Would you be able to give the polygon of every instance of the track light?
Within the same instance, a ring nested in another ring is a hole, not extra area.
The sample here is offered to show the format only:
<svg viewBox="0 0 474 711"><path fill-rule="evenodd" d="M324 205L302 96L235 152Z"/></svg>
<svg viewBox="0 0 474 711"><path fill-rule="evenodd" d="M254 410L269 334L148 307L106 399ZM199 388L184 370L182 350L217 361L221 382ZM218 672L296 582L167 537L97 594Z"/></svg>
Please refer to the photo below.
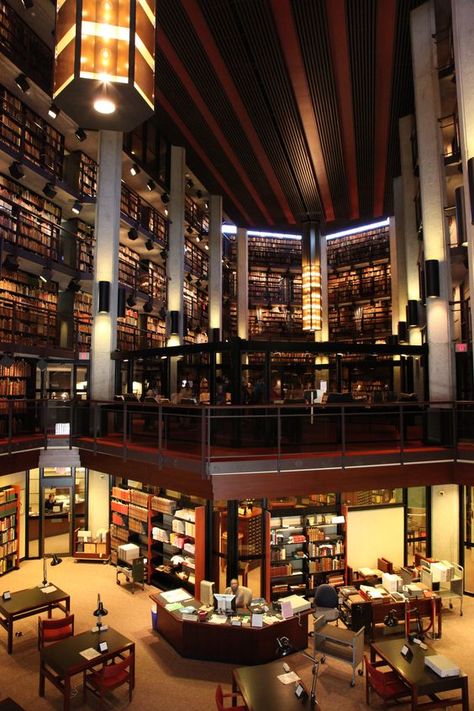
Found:
<svg viewBox="0 0 474 711"><path fill-rule="evenodd" d="M164 211L165 216L167 217L169 213L168 208L165 208Z"/></svg>
<svg viewBox="0 0 474 711"><path fill-rule="evenodd" d="M20 89L25 93L29 92L30 87L25 74L21 73L16 77L15 82Z"/></svg>
<svg viewBox="0 0 474 711"><path fill-rule="evenodd" d="M133 176L135 176L139 174L140 173L140 169L138 165L134 163L130 168L130 174Z"/></svg>
<svg viewBox="0 0 474 711"><path fill-rule="evenodd" d="M80 291L81 287L81 285L80 280L76 277L75 277L70 280L68 285L67 288L68 291L71 291L76 293Z"/></svg>
<svg viewBox="0 0 474 711"><path fill-rule="evenodd" d="M209 245L206 243L204 246L207 251L209 250Z"/></svg>
<svg viewBox="0 0 474 711"><path fill-rule="evenodd" d="M186 182L186 188L190 190L194 187L194 184L192 180L190 179L189 178Z"/></svg>
<svg viewBox="0 0 474 711"><path fill-rule="evenodd" d="M48 198L53 199L57 195L57 191L56 191L53 183L49 182L47 182L43 188L43 192Z"/></svg>
<svg viewBox="0 0 474 711"><path fill-rule="evenodd" d="M76 200L73 205L71 209L73 213L78 215L81 211L83 206L82 205L78 200Z"/></svg>
<svg viewBox="0 0 474 711"><path fill-rule="evenodd" d="M150 314L153 309L153 303L152 299L149 299L143 306L143 311Z"/></svg>
<svg viewBox="0 0 474 711"><path fill-rule="evenodd" d="M79 128L75 131L75 135L78 141L82 142L87 139L87 135L83 128L77 127Z"/></svg>
<svg viewBox="0 0 474 711"><path fill-rule="evenodd" d="M23 178L25 174L21 163L17 161L14 161L9 167L9 171L11 176L16 179L18 180Z"/></svg>
<svg viewBox="0 0 474 711"><path fill-rule="evenodd" d="M52 103L49 108L48 110L48 114L51 118L56 119L60 112L59 108L56 104Z"/></svg>
<svg viewBox="0 0 474 711"><path fill-rule="evenodd" d="M39 279L44 283L46 283L52 279L52 271L50 267L44 267L43 272L39 275Z"/></svg>
<svg viewBox="0 0 474 711"><path fill-rule="evenodd" d="M156 186L156 184L151 178L147 183L147 188L150 192L154 190Z"/></svg>
<svg viewBox="0 0 474 711"><path fill-rule="evenodd" d="M17 259L14 255L8 254L7 255L4 260L2 265L5 270L12 273L18 271L19 267L19 264Z"/></svg>
<svg viewBox="0 0 474 711"><path fill-rule="evenodd" d="M128 307L133 308L136 304L137 303L134 294L130 293L127 298L126 301Z"/></svg>
<svg viewBox="0 0 474 711"><path fill-rule="evenodd" d="M207 199L204 203L204 207L207 211L209 208L209 202Z"/></svg>
<svg viewBox="0 0 474 711"><path fill-rule="evenodd" d="M165 204L167 204L169 202L170 198L169 194L166 192L161 195L161 201Z"/></svg>
<svg viewBox="0 0 474 711"><path fill-rule="evenodd" d="M150 238L146 240L145 245L146 249L149 251L153 250L154 246L154 243L152 239Z"/></svg>
<svg viewBox="0 0 474 711"><path fill-rule="evenodd" d="M193 234L193 228L190 226L189 225L186 229L187 233L191 235Z"/></svg>
<svg viewBox="0 0 474 711"><path fill-rule="evenodd" d="M25 9L28 10L33 8L34 6L34 0L22 0L22 3Z"/></svg>
<svg viewBox="0 0 474 711"><path fill-rule="evenodd" d="M128 235L129 239L133 241L137 239L138 237L138 231L136 228L132 228L128 231Z"/></svg>
<svg viewBox="0 0 474 711"><path fill-rule="evenodd" d="M198 244L201 240L201 238L199 234L196 234L195 240Z"/></svg>

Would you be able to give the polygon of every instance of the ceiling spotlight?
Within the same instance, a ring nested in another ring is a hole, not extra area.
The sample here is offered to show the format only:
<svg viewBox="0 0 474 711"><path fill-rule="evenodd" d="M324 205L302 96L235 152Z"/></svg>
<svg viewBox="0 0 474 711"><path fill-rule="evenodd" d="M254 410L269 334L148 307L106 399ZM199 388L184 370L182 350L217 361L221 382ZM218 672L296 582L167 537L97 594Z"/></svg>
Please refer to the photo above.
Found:
<svg viewBox="0 0 474 711"><path fill-rule="evenodd" d="M156 185L156 184L151 178L147 183L147 188L150 192L155 189Z"/></svg>
<svg viewBox="0 0 474 711"><path fill-rule="evenodd" d="M167 251L164 249L160 251L160 255L164 261L167 257Z"/></svg>
<svg viewBox="0 0 474 711"><path fill-rule="evenodd" d="M186 188L190 190L194 187L194 184L192 180L190 179L189 178L186 182Z"/></svg>
<svg viewBox="0 0 474 711"><path fill-rule="evenodd" d="M168 216L169 213L168 208L165 208L164 211L165 216Z"/></svg>
<svg viewBox="0 0 474 711"><path fill-rule="evenodd" d="M128 236L131 241L136 240L138 237L138 230L135 228L131 228L128 232Z"/></svg>
<svg viewBox="0 0 474 711"><path fill-rule="evenodd" d="M3 262L3 267L6 271L10 272L14 272L18 271L19 267L19 265L18 261L16 257L10 254L7 254Z"/></svg>
<svg viewBox="0 0 474 711"><path fill-rule="evenodd" d="M60 112L59 108L56 104L52 103L49 108L48 110L48 114L51 118L56 119Z"/></svg>
<svg viewBox="0 0 474 711"><path fill-rule="evenodd" d="M193 280L191 275L189 272L186 276L186 281L191 284Z"/></svg>
<svg viewBox="0 0 474 711"><path fill-rule="evenodd" d="M165 204L167 204L169 202L170 198L169 194L166 192L161 195L161 201Z"/></svg>
<svg viewBox="0 0 474 711"><path fill-rule="evenodd" d="M132 308L133 307L136 305L136 299L134 295L135 294L130 293L126 300L127 305Z"/></svg>
<svg viewBox="0 0 474 711"><path fill-rule="evenodd" d="M44 267L43 272L39 275L39 279L44 283L46 283L51 280L53 275L52 271L50 267Z"/></svg>
<svg viewBox="0 0 474 711"><path fill-rule="evenodd" d="M209 250L209 245L206 243L204 246L207 251Z"/></svg>
<svg viewBox="0 0 474 711"><path fill-rule="evenodd" d="M78 141L82 142L82 141L86 140L87 136L86 132L82 128L78 127L79 128L75 131L75 135Z"/></svg>
<svg viewBox="0 0 474 711"><path fill-rule="evenodd" d="M190 226L189 225L186 229L187 233L191 235L193 234L193 228Z"/></svg>
<svg viewBox="0 0 474 711"><path fill-rule="evenodd" d="M81 287L81 284L79 278L75 277L69 281L67 288L68 291L71 291L76 293L80 291Z"/></svg>
<svg viewBox="0 0 474 711"><path fill-rule="evenodd" d="M34 4L34 0L22 0L22 3L24 7L26 10L31 9L33 8Z"/></svg>
<svg viewBox="0 0 474 711"><path fill-rule="evenodd" d="M152 299L150 299L143 305L143 309L146 313L150 313L153 309L153 303Z"/></svg>
<svg viewBox="0 0 474 711"><path fill-rule="evenodd" d="M56 191L53 183L49 182L47 182L43 188L43 192L48 198L52 199L57 195L57 191Z"/></svg>
<svg viewBox="0 0 474 711"><path fill-rule="evenodd" d="M149 251L153 250L154 248L154 243L152 239L150 238L146 240L145 245L146 249Z"/></svg>
<svg viewBox="0 0 474 711"><path fill-rule="evenodd" d="M21 163L17 161L14 161L9 167L9 171L11 176L14 178L19 180L19 179L23 178L25 174Z"/></svg>
<svg viewBox="0 0 474 711"><path fill-rule="evenodd" d="M140 173L140 169L138 165L134 163L130 168L130 174L133 176L135 176L139 174Z"/></svg>
<svg viewBox="0 0 474 711"><path fill-rule="evenodd" d="M78 200L76 200L73 205L71 209L73 213L78 215L81 211L83 206L82 205Z"/></svg>
<svg viewBox="0 0 474 711"><path fill-rule="evenodd" d="M29 92L30 87L25 74L21 73L16 77L15 82L20 89L25 93Z"/></svg>

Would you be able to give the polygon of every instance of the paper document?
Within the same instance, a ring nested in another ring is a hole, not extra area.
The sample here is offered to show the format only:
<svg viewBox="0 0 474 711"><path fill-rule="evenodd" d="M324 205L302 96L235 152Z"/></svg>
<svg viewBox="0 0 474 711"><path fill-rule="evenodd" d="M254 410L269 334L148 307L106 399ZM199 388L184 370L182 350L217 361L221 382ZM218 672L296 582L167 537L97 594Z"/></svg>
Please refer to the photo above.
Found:
<svg viewBox="0 0 474 711"><path fill-rule="evenodd" d="M45 587L40 588L43 593L51 593L56 591L58 589L53 585L49 585Z"/></svg>
<svg viewBox="0 0 474 711"><path fill-rule="evenodd" d="M227 621L227 616L223 615L216 615L216 614L211 616L207 621L213 624L225 624Z"/></svg>
<svg viewBox="0 0 474 711"><path fill-rule="evenodd" d="M284 673L280 675L279 674L277 678L282 682L280 683L286 684L295 683L300 680L300 677L293 671L289 671L291 672Z"/></svg>
<svg viewBox="0 0 474 711"><path fill-rule="evenodd" d="M168 603L165 605L165 609L169 611L181 610L182 604L181 602L174 602L172 603Z"/></svg>
<svg viewBox="0 0 474 711"><path fill-rule="evenodd" d="M170 603L184 601L192 598L191 594L185 590L181 588L182 589L171 590L160 594L161 598L163 598L166 602Z"/></svg>
<svg viewBox="0 0 474 711"><path fill-rule="evenodd" d="M264 624L270 625L281 621L278 617L271 615L265 615L263 619Z"/></svg>
<svg viewBox="0 0 474 711"><path fill-rule="evenodd" d="M93 648L88 648L80 652L80 655L87 659L88 660L90 660L96 657L100 657L101 655L102 654L95 649Z"/></svg>

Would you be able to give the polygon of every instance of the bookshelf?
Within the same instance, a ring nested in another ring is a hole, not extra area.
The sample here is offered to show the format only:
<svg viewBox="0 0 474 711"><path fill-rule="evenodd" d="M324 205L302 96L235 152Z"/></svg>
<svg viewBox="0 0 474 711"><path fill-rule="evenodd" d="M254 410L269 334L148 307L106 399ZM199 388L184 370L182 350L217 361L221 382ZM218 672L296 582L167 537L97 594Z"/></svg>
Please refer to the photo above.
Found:
<svg viewBox="0 0 474 711"><path fill-rule="evenodd" d="M208 216L190 196L185 196L185 204L184 211L185 221L200 234L208 234L209 228L209 223Z"/></svg>
<svg viewBox="0 0 474 711"><path fill-rule="evenodd" d="M37 279L23 272L19 271L13 275L0 278L0 341L11 343L21 342L26 345L57 345L58 341L57 324L57 283L49 282L39 287Z"/></svg>
<svg viewBox="0 0 474 711"><path fill-rule="evenodd" d="M19 567L20 545L20 488L17 486L4 486L0 488L0 576Z"/></svg>
<svg viewBox="0 0 474 711"><path fill-rule="evenodd" d="M140 212L141 216L140 223L143 228L153 236L155 242L156 242L163 248L167 248L168 244L169 230L169 221L157 210L143 200L141 198L140 203Z"/></svg>
<svg viewBox="0 0 474 711"><path fill-rule="evenodd" d="M4 366L0 366L0 397L5 397L22 398L27 397L27 393L28 389L27 384L31 377L31 365L27 362L23 360L15 360L13 364L9 367Z"/></svg>
<svg viewBox="0 0 474 711"><path fill-rule="evenodd" d="M140 199L139 195L129 188L126 184L122 183L121 190L121 212L135 224L139 223L140 215Z"/></svg>
<svg viewBox="0 0 474 711"><path fill-rule="evenodd" d="M97 195L97 163L87 155L80 151L75 151L66 156L65 160L64 175L65 180L72 188L83 196L88 198L95 199Z"/></svg>
<svg viewBox="0 0 474 711"><path fill-rule="evenodd" d="M254 237L250 236L248 240L249 262L250 268L257 266L263 266L266 268L269 264L273 267L290 268L301 271L301 240L297 239L284 238Z"/></svg>
<svg viewBox="0 0 474 711"><path fill-rule="evenodd" d="M165 320L160 319L159 317L147 314L140 314L139 321L140 332L142 336L140 347L143 348L156 348L165 346L166 342L166 325Z"/></svg>
<svg viewBox="0 0 474 711"><path fill-rule="evenodd" d="M387 225L376 229L366 231L361 233L333 239L328 241L327 246L327 257L328 265L333 268L350 265L360 265L389 260L390 256L389 235L389 229Z"/></svg>
<svg viewBox="0 0 474 711"><path fill-rule="evenodd" d="M120 283L133 289L136 289L140 260L140 255L124 245L119 245L119 254L118 277Z"/></svg>
<svg viewBox="0 0 474 711"><path fill-rule="evenodd" d="M139 264L138 281L138 287L139 291L143 292L155 300L155 302L163 302L165 305L167 298L167 282L166 271L164 267L149 260L142 259Z"/></svg>
<svg viewBox="0 0 474 711"><path fill-rule="evenodd" d="M189 273L198 279L207 280L208 276L208 257L206 253L197 246L198 245L185 237L185 246L184 267L185 271Z"/></svg>
<svg viewBox="0 0 474 711"><path fill-rule="evenodd" d="M74 299L74 315L76 331L75 340L75 347L79 350L89 350L91 345L92 323L92 295L81 291L75 294Z"/></svg>
<svg viewBox="0 0 474 711"><path fill-rule="evenodd" d="M139 348L139 315L137 310L126 307L125 316L117 318L117 347L122 350L133 350Z"/></svg>

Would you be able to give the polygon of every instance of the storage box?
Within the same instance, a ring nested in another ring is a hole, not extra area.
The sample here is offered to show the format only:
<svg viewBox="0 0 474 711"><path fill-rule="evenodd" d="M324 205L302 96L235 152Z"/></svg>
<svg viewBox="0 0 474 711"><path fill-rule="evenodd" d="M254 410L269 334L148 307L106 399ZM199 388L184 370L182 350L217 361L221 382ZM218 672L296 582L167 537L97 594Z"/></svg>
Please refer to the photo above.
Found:
<svg viewBox="0 0 474 711"><path fill-rule="evenodd" d="M395 574L383 573L382 578L382 584L385 589L389 592L393 593L394 592L398 592L402 589L403 581L401 577Z"/></svg>
<svg viewBox="0 0 474 711"><path fill-rule="evenodd" d="M96 552L96 544L94 543L84 543L84 553L90 553L95 554Z"/></svg>
<svg viewBox="0 0 474 711"><path fill-rule="evenodd" d="M78 540L86 541L92 539L92 535L91 531L87 530L78 530L77 532L77 536Z"/></svg>
<svg viewBox="0 0 474 711"><path fill-rule="evenodd" d="M140 550L138 545L131 543L126 543L128 544L123 544L118 547L118 559L124 561L131 561L135 559L140 556Z"/></svg>
<svg viewBox="0 0 474 711"><path fill-rule="evenodd" d="M441 677L446 677L459 676L460 672L460 668L453 662L443 655L436 654L425 657L425 665Z"/></svg>
<svg viewBox="0 0 474 711"><path fill-rule="evenodd" d="M105 555L107 552L107 547L106 543L97 543L96 546L96 551L98 555Z"/></svg>
<svg viewBox="0 0 474 711"><path fill-rule="evenodd" d="M299 612L303 612L310 609L311 605L309 601L302 597L297 595L291 595L284 598L280 598L278 601L280 604L285 601L286 602L291 602L293 614L295 614Z"/></svg>

